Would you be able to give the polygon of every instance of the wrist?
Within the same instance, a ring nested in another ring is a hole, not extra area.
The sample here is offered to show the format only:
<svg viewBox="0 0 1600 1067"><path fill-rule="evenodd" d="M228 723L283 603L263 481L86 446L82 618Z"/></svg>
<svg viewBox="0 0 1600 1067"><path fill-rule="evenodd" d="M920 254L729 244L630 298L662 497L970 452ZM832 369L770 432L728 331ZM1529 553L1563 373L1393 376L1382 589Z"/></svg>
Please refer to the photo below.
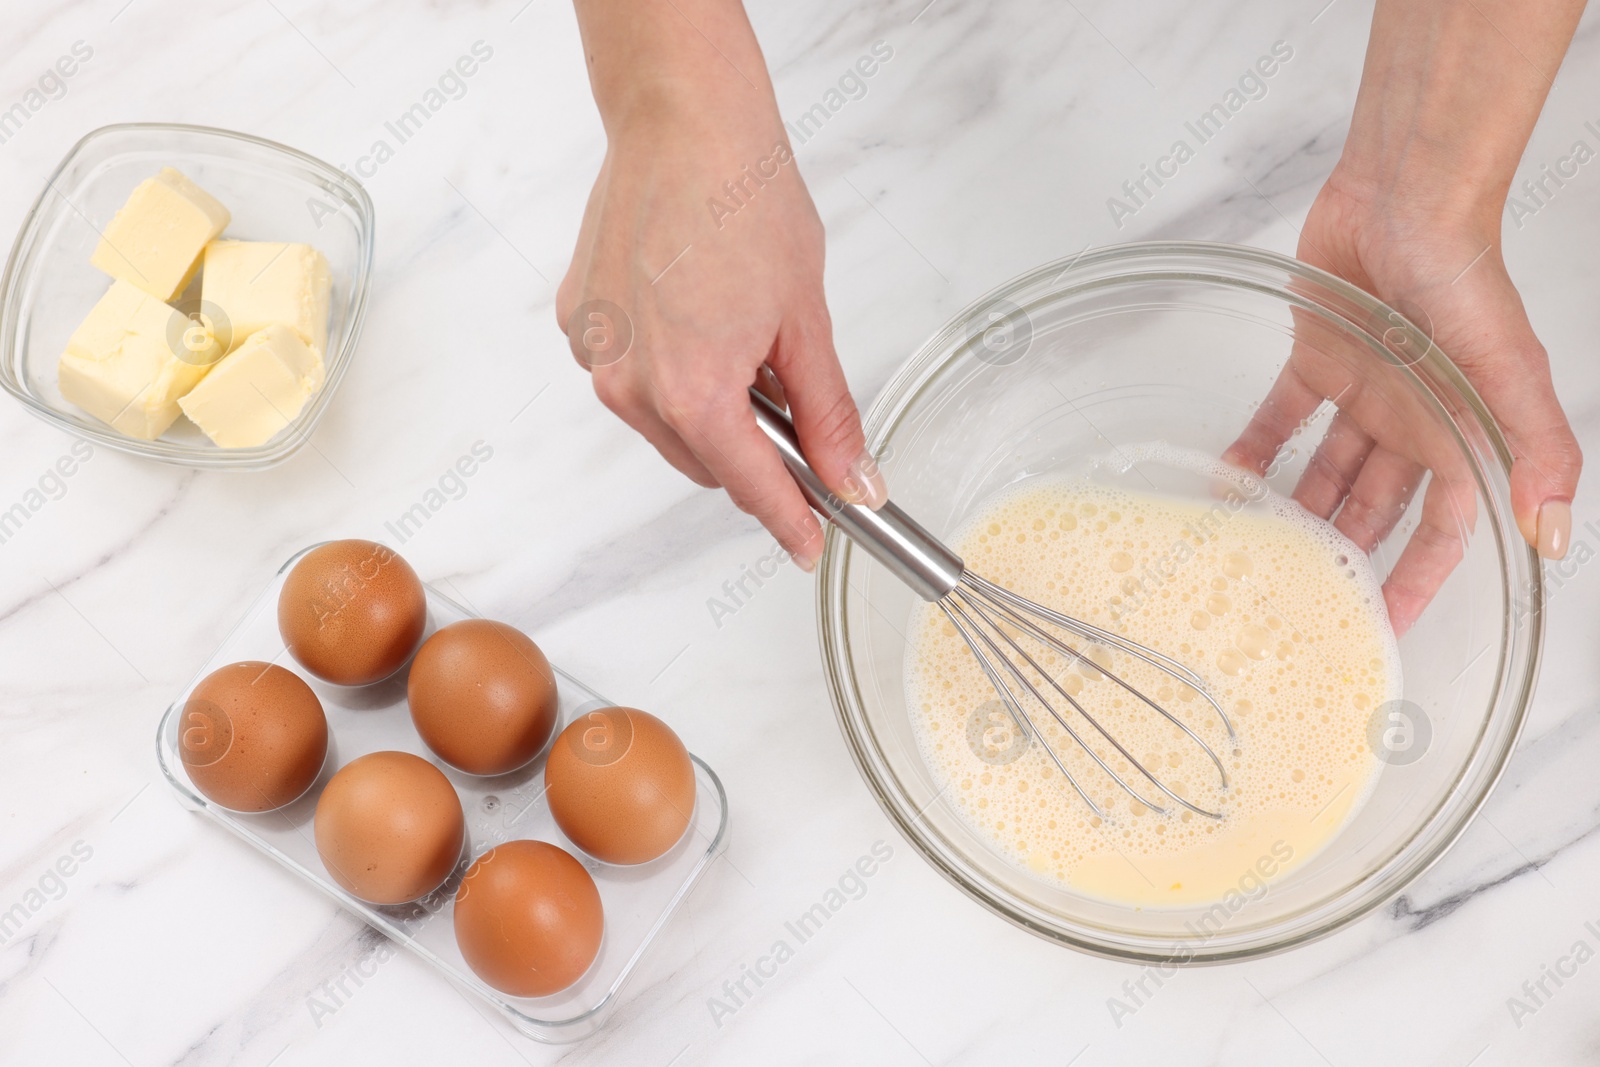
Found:
<svg viewBox="0 0 1600 1067"><path fill-rule="evenodd" d="M665 5L601 4L588 0L578 0L577 10L593 95L609 135L662 122L676 127L705 128L723 120L751 114L777 114L775 98L759 46L739 0L681 0Z"/></svg>
<svg viewBox="0 0 1600 1067"><path fill-rule="evenodd" d="M782 134L782 123L775 100L770 93L758 93L741 84L741 93L731 98L722 88L693 80L668 76L636 79L622 93L602 99L597 91L596 98L608 141L614 148L632 145L657 146L672 142L687 142L707 151L720 144L738 143L758 134L763 143Z"/></svg>
<svg viewBox="0 0 1600 1067"><path fill-rule="evenodd" d="M1407 221L1419 220L1469 226L1498 238L1501 214L1516 170L1582 7L1582 0L1546 0L1532 13L1525 0L1479 0L1465 5L1449 0L1378 0L1352 125L1337 171L1340 182ZM1516 35L1515 43L1496 27L1503 25Z"/></svg>
<svg viewBox="0 0 1600 1067"><path fill-rule="evenodd" d="M1327 181L1328 188L1348 202L1361 205L1363 212L1390 228L1424 232L1430 230L1469 231L1496 245L1500 242L1501 218L1514 172L1512 168L1485 166L1448 151L1423 144L1418 137L1401 153L1388 157L1365 153L1358 147L1348 146Z"/></svg>

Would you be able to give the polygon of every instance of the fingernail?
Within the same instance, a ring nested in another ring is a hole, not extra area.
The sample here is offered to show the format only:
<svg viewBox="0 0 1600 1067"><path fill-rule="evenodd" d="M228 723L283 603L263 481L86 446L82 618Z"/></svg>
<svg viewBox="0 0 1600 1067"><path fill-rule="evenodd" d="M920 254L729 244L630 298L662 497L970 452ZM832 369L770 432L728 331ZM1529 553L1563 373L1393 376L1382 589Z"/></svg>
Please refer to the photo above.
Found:
<svg viewBox="0 0 1600 1067"><path fill-rule="evenodd" d="M1570 502L1559 500L1548 500L1540 507L1537 525L1537 551L1542 558L1558 560L1565 558L1570 542L1572 516Z"/></svg>
<svg viewBox="0 0 1600 1067"><path fill-rule="evenodd" d="M850 504L863 504L872 510L879 510L888 500L888 493L884 477L875 458L870 452L863 450L848 470L845 481L843 497Z"/></svg>
<svg viewBox="0 0 1600 1067"><path fill-rule="evenodd" d="M791 558L802 571L809 574L814 572L817 560L815 556L809 555L806 550L799 550L791 553Z"/></svg>

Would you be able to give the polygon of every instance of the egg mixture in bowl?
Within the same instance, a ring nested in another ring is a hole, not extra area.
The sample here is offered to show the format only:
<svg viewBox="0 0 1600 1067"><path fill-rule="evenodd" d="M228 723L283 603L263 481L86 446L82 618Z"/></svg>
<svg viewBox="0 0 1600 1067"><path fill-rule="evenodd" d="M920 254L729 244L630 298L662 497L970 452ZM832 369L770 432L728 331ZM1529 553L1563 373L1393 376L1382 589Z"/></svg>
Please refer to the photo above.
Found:
<svg viewBox="0 0 1600 1067"><path fill-rule="evenodd" d="M941 331L904 367L867 418L894 500L962 555L971 569L1034 600L1170 654L1199 674L1217 708L1190 687L1101 647L1085 646L1086 660L1046 664L1053 677L1179 795L1220 820L1182 809L1139 780L1144 802L1119 788L1048 718L1036 739L1018 728L947 618L845 539L832 535L821 569L819 614L826 667L844 733L868 785L908 839L953 883L1010 921L1066 944L1127 959L1221 960L1272 952L1325 934L1389 899L1439 857L1470 821L1504 768L1530 700L1542 636L1540 569L1510 515L1507 447L1475 393L1423 332L1355 288L1282 256L1217 245L1165 244L1112 247L1034 271L980 300ZM1171 711L1218 755L1227 785L1202 748L1117 688L1103 671L1124 675ZM1334 470L1357 478L1365 455L1378 508L1341 512ZM1063 777L1043 745L1063 760L1100 810L1092 809Z"/></svg>

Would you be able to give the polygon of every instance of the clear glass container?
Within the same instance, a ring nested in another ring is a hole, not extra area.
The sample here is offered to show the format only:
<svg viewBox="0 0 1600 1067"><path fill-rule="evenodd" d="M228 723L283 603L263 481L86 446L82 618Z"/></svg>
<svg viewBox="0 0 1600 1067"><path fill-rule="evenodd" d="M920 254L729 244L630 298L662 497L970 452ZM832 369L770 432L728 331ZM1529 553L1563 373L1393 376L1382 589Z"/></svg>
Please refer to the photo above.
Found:
<svg viewBox="0 0 1600 1067"><path fill-rule="evenodd" d="M374 248L374 207L357 179L302 152L242 133L195 126L127 123L99 128L78 141L52 174L21 227L0 284L0 385L39 418L106 447L178 464L209 468L262 469L283 461L303 446L335 395L358 341L367 303ZM149 442L124 435L64 399L57 384L57 363L69 337L110 284L110 279L88 262L102 231L136 186L166 166L177 168L222 202L233 214L225 235L236 239L308 243L323 252L330 265L332 288L325 382L290 425L263 446L221 449L182 416L161 438Z"/></svg>
<svg viewBox="0 0 1600 1067"><path fill-rule="evenodd" d="M693 758L698 793L690 825L683 838L664 856L637 866L614 866L587 857L560 832L543 797L545 752L520 770L491 778L470 775L444 764L426 748L413 726L406 698L406 669L373 686L350 688L327 684L300 670L286 651L277 626L277 600L288 571L313 545L288 560L252 608L165 712L156 733L157 760L179 799L292 871L395 942L431 963L455 984L485 1001L529 1037L552 1043L576 1041L596 1032L613 1012L635 967L723 846L728 826L727 798L719 778L698 756ZM599 957L577 984L547 998L522 998L505 995L482 982L468 967L455 942L453 912L455 893L471 860L495 845L520 838L556 843L577 857L594 878L602 900L604 931ZM468 839L455 872L438 890L417 902L394 906L373 905L353 897L328 876L313 842L314 812L323 787L338 769L364 753L395 749L425 757L448 776L462 801ZM329 725L329 753L320 775L303 797L280 809L255 814L230 811L208 800L191 782L180 757L179 730L184 704L196 684L213 670L241 660L274 661L292 670L310 685L322 703ZM588 710L613 704L558 668L559 728ZM475 614L429 586L427 633Z"/></svg>
<svg viewBox="0 0 1600 1067"><path fill-rule="evenodd" d="M1291 359L1336 369L1356 389L1324 392L1322 405L1291 434L1266 482L1289 496L1337 412L1374 432L1427 441L1432 478L1448 475L1460 491L1463 556L1428 609L1399 641L1406 701L1423 713L1430 736L1420 758L1381 762L1367 800L1324 848L1271 883L1268 893L1219 922L1209 907L1141 908L1089 897L1025 871L968 826L925 761L908 715L905 677L907 624L919 602L893 575L832 530L820 569L818 611L825 670L845 739L871 791L904 835L940 873L986 907L1035 934L1094 953L1134 960L1220 961L1271 953L1325 935L1391 899L1440 857L1474 817L1507 764L1531 700L1542 642L1542 568L1512 519L1507 445L1473 388L1424 332L1359 289L1284 256L1230 246L1165 242L1107 248L1041 267L998 288L957 315L899 370L866 418L869 447L881 456L893 500L938 536L948 536L996 491L1028 479L1084 477L1091 458L1123 446L1159 441L1219 457L1261 407ZM1421 491L1371 557L1380 579L1389 573L1420 519ZM1208 502L1210 487L1198 478L1163 485L1161 491ZM1125 471L1129 489L1149 490L1137 467Z"/></svg>

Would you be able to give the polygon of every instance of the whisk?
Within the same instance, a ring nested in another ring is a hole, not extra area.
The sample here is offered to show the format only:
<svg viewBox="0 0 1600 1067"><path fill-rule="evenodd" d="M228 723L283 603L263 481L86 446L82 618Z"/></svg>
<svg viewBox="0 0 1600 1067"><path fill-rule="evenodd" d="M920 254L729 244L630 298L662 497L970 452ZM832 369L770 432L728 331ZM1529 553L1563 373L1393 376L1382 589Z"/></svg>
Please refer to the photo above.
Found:
<svg viewBox="0 0 1600 1067"><path fill-rule="evenodd" d="M1163 717L1202 750L1215 769L1225 792L1229 775L1218 753L1187 723L1085 651L1051 632L1051 627L1089 643L1120 651L1195 691L1220 717L1231 743L1236 737L1231 721L1195 672L1164 654L1112 632L1039 605L966 569L961 559L891 502L876 510L843 501L831 493L803 457L793 425L783 410L754 388L750 391L757 423L777 448L808 503L928 602L936 603L969 647L1023 737L1038 744L1096 816L1106 814L1040 730L1035 715L1047 716L1127 794L1159 815L1171 810L1127 779L1141 780L1177 805L1206 818L1221 819L1220 813L1202 808L1173 789L1139 759L1028 650L1042 648L1090 675L1106 677L1152 712ZM1125 760L1133 774L1117 770L1079 731L1083 722ZM1071 710L1065 712L1046 690Z"/></svg>

